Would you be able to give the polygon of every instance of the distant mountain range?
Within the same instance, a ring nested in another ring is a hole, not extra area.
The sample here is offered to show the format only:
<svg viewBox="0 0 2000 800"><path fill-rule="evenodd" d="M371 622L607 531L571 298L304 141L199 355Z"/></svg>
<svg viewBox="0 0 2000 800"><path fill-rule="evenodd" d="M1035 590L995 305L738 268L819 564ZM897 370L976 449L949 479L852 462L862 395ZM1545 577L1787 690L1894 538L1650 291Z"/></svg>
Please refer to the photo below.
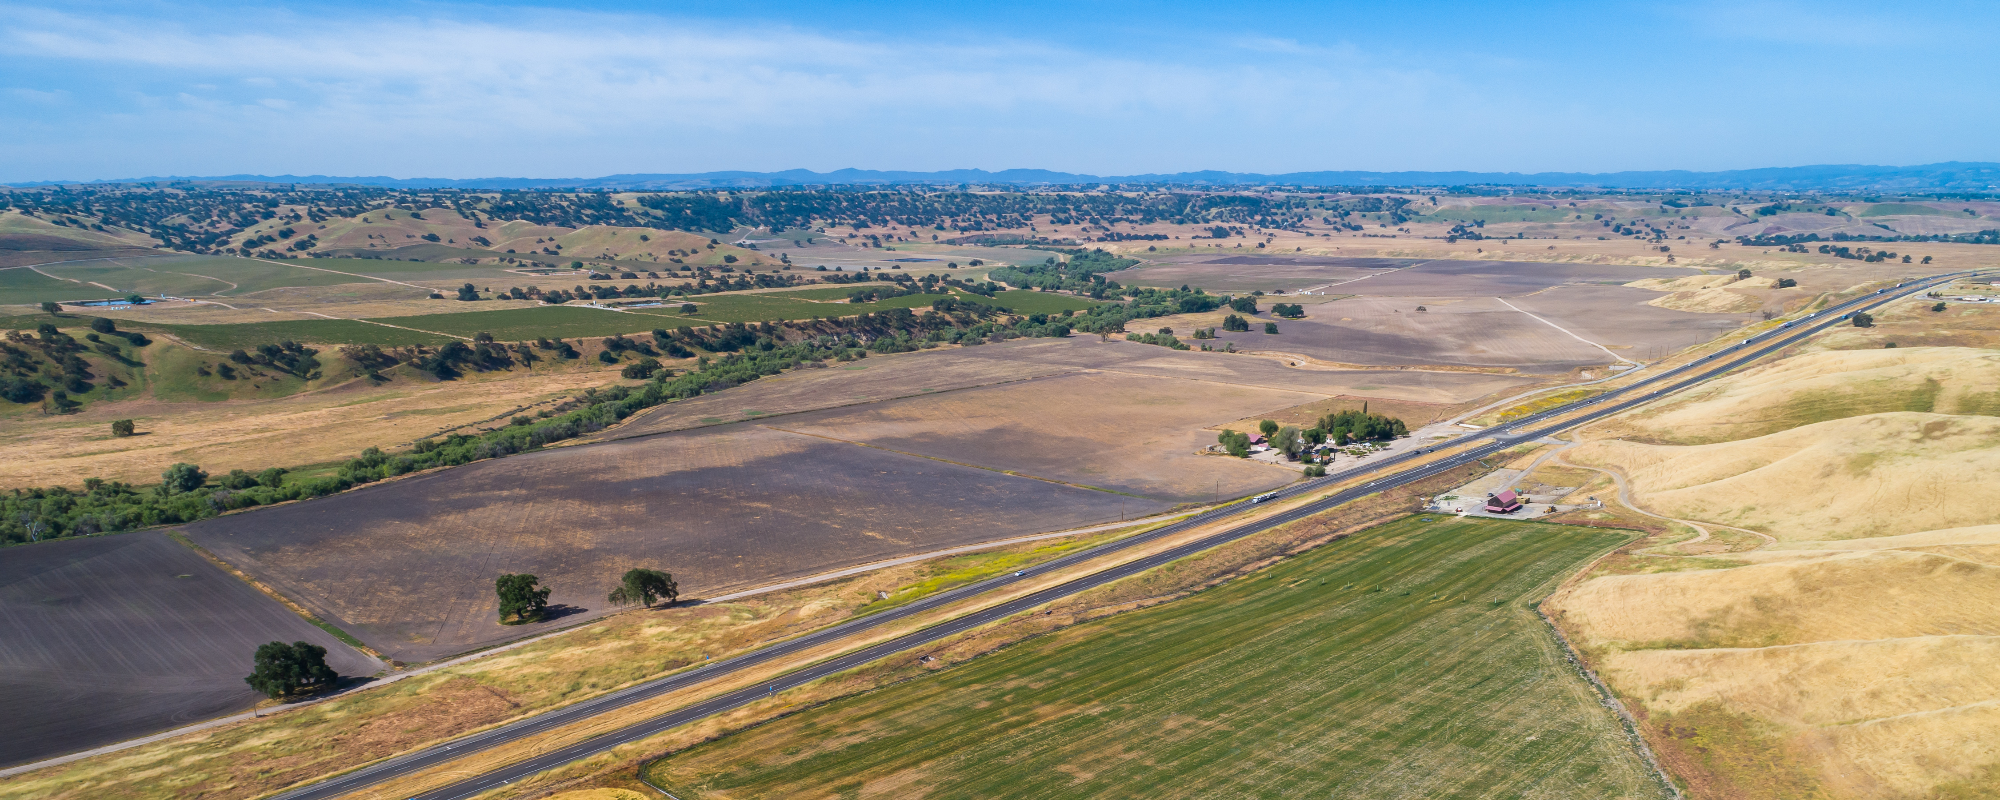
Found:
<svg viewBox="0 0 2000 800"><path fill-rule="evenodd" d="M976 169L927 172L844 169L823 173L800 169L775 172L728 171L680 174L625 174L591 178L514 178L448 179L371 177L234 175L201 177L152 177L113 181L20 183L11 186L23 187L88 183L235 182L322 185L355 185L391 188L668 190L917 184L940 185L1067 185L1090 184L1247 186L1408 187L1495 186L1567 188L1807 191L2000 192L2000 162L1947 162L1914 166L1827 165L1704 172L1678 170L1601 173L1422 172L1323 171L1268 174L1209 171L1118 176L1102 176L1032 169L1013 169L994 172Z"/></svg>

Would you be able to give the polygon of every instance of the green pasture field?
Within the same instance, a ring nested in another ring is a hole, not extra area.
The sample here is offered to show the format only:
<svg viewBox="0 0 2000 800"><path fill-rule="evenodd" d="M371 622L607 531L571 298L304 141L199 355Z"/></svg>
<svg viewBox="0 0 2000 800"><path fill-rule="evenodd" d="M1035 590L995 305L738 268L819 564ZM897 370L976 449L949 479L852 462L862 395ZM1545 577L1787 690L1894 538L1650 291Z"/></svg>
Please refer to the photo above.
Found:
<svg viewBox="0 0 2000 800"><path fill-rule="evenodd" d="M1027 290L1008 290L996 293L995 302L1020 314L1047 313L1058 313L1065 310L1079 311L1105 303L1077 296Z"/></svg>
<svg viewBox="0 0 2000 800"><path fill-rule="evenodd" d="M860 796L865 789L934 798L1143 796L1402 798L1658 798L1664 794L1624 736L1622 725L1572 667L1532 606L1568 574L1628 538L1617 531L1553 525L1436 517L1388 523L1183 600L1058 631L926 676L804 710L655 761L647 776L686 800L704 797Z"/></svg>
<svg viewBox="0 0 2000 800"><path fill-rule="evenodd" d="M36 305L45 301L93 300L121 296L118 292L108 291L100 287L70 282L52 278L25 267L0 269L0 304L11 305Z"/></svg>
<svg viewBox="0 0 2000 800"><path fill-rule="evenodd" d="M656 328L671 328L683 324L702 325L706 323L578 306L565 305L488 311L377 318L372 321L466 337L485 331L499 341L530 341L541 337L556 338L598 337L646 332Z"/></svg>
<svg viewBox="0 0 2000 800"><path fill-rule="evenodd" d="M121 292L137 292L145 295L200 296L238 296L273 288L323 286L370 282L366 278L318 270L297 268L283 263L221 256L189 256L185 257L143 257L60 265L43 268L51 275L115 287Z"/></svg>
<svg viewBox="0 0 2000 800"><path fill-rule="evenodd" d="M201 348L224 351L240 348L247 348L289 340L303 344L337 345L370 343L385 346L438 345L452 340L442 336L387 327L354 320L314 319L232 324L198 325L121 322L120 327L134 330L163 332Z"/></svg>

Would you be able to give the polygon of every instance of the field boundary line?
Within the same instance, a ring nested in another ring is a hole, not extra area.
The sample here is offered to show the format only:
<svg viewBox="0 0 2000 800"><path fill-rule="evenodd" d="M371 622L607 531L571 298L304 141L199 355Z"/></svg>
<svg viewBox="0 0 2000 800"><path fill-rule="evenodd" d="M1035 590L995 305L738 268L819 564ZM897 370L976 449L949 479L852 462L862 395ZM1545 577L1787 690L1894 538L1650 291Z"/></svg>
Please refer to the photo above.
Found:
<svg viewBox="0 0 2000 800"><path fill-rule="evenodd" d="M1619 361L1636 366L1642 366L1640 363L1619 355L1602 345L1585 338L1544 318L1515 306L1504 298L1496 297L1495 299L1510 308L1558 330L1579 341L1601 350Z"/></svg>
<svg viewBox="0 0 2000 800"><path fill-rule="evenodd" d="M1681 800L1685 797L1660 762L1646 740L1638 723L1625 706L1589 666L1558 626L1542 609L1539 601L1534 608L1535 613L1547 627L1572 667L1585 678L1599 696L1600 703L1614 712L1624 727L1628 740L1650 768L1655 778L1673 800ZM1585 571L1618 550L1614 548L1584 567Z"/></svg>
<svg viewBox="0 0 2000 800"><path fill-rule="evenodd" d="M192 550L213 564L267 595L316 626L335 634L337 638L362 653L378 660L385 660L383 656L355 637L338 628L294 601L222 559L176 530L168 529L162 533L168 538Z"/></svg>

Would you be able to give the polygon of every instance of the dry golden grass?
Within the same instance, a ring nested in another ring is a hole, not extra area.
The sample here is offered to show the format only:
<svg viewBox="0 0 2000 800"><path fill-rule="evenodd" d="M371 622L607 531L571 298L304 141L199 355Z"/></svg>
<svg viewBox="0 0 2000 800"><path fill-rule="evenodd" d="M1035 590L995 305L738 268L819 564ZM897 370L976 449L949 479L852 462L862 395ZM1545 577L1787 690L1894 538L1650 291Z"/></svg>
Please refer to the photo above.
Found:
<svg viewBox="0 0 2000 800"><path fill-rule="evenodd" d="M172 463L196 463L214 475L236 468L254 471L273 466L291 467L350 458L369 446L389 447L514 413L534 414L532 407L621 381L613 370L598 368L595 359L581 359L577 368L557 366L467 376L443 383L400 368L391 382L376 386L364 379L335 376L323 386L286 397L205 402L167 402L148 395L120 401L92 403L71 415L19 417L0 427L0 445L9 456L0 460L0 486L78 485L88 476L144 484L157 482L162 471ZM110 421L134 418L143 436L111 437ZM176 346L158 342L148 349L147 361L165 358L154 351Z"/></svg>
<svg viewBox="0 0 2000 800"><path fill-rule="evenodd" d="M1588 641L1621 648L1762 647L1831 641L1885 639L1931 635L2000 635L2000 594L1991 589L2000 579L2000 567L1927 552L1877 550L1702 571L1605 577L1580 585L1563 603L1572 624Z"/></svg>
<svg viewBox="0 0 2000 800"><path fill-rule="evenodd" d="M2000 506L1991 502L1989 477L2000 465L2000 419L1915 412L1890 412L1822 422L1751 439L1696 446L1649 445L1618 441L1594 441L1572 450L1571 462L1618 468L1631 478L1637 502L1657 512L1679 518L1720 523L1761 531L1782 540L1805 541L1881 536L2000 522Z"/></svg>
<svg viewBox="0 0 2000 800"><path fill-rule="evenodd" d="M1964 798L2000 796L2000 681L1989 667L2000 659L2000 514L1983 509L2000 419L1935 412L1990 414L2000 361L1991 350L1938 347L1813 352L1762 367L1589 431L1668 441L1713 441L1689 447L1599 440L1576 448L1571 459L1615 469L1630 477L1641 504L1658 513L1737 525L1775 535L1781 541L1751 552L1678 559L1698 568L1648 574L1601 572L1566 589L1549 603L1615 689L1634 705L1648 737L1695 798Z"/></svg>
<svg viewBox="0 0 2000 800"><path fill-rule="evenodd" d="M1990 350L1959 347L1914 347L1887 349L1824 351L1787 358L1727 377L1593 429L1592 438L1622 437L1657 443L1698 444L1746 439L1823 421L1885 411L1922 411L1943 414L2000 414L2000 354Z"/></svg>
<svg viewBox="0 0 2000 800"><path fill-rule="evenodd" d="M1648 305L1682 311L1702 313L1743 313L1755 311L1765 306L1764 299L1723 288L1705 288L1691 291L1678 291L1650 301Z"/></svg>

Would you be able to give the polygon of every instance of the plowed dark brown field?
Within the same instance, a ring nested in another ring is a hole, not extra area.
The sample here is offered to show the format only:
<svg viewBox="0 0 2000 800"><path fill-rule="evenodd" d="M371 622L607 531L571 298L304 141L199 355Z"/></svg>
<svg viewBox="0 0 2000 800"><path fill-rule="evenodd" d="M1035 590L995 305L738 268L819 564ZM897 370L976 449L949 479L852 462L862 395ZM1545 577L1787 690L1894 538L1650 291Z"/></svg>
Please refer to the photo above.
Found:
<svg viewBox="0 0 2000 800"><path fill-rule="evenodd" d="M746 424L737 424L492 460L308 502L204 521L184 528L192 538L400 661L430 660L616 610L604 598L625 570L641 565L672 571L687 598L921 552L1158 512L1169 505ZM492 582L509 571L539 575L560 613L539 625L500 626Z"/></svg>
<svg viewBox="0 0 2000 800"><path fill-rule="evenodd" d="M0 720L0 766L22 763L113 742L248 708L260 697L242 679L251 671L254 648L268 641L308 641L328 648L328 662L345 676L367 676L385 665L351 648L162 533L149 531L37 543L0 550Z"/></svg>

